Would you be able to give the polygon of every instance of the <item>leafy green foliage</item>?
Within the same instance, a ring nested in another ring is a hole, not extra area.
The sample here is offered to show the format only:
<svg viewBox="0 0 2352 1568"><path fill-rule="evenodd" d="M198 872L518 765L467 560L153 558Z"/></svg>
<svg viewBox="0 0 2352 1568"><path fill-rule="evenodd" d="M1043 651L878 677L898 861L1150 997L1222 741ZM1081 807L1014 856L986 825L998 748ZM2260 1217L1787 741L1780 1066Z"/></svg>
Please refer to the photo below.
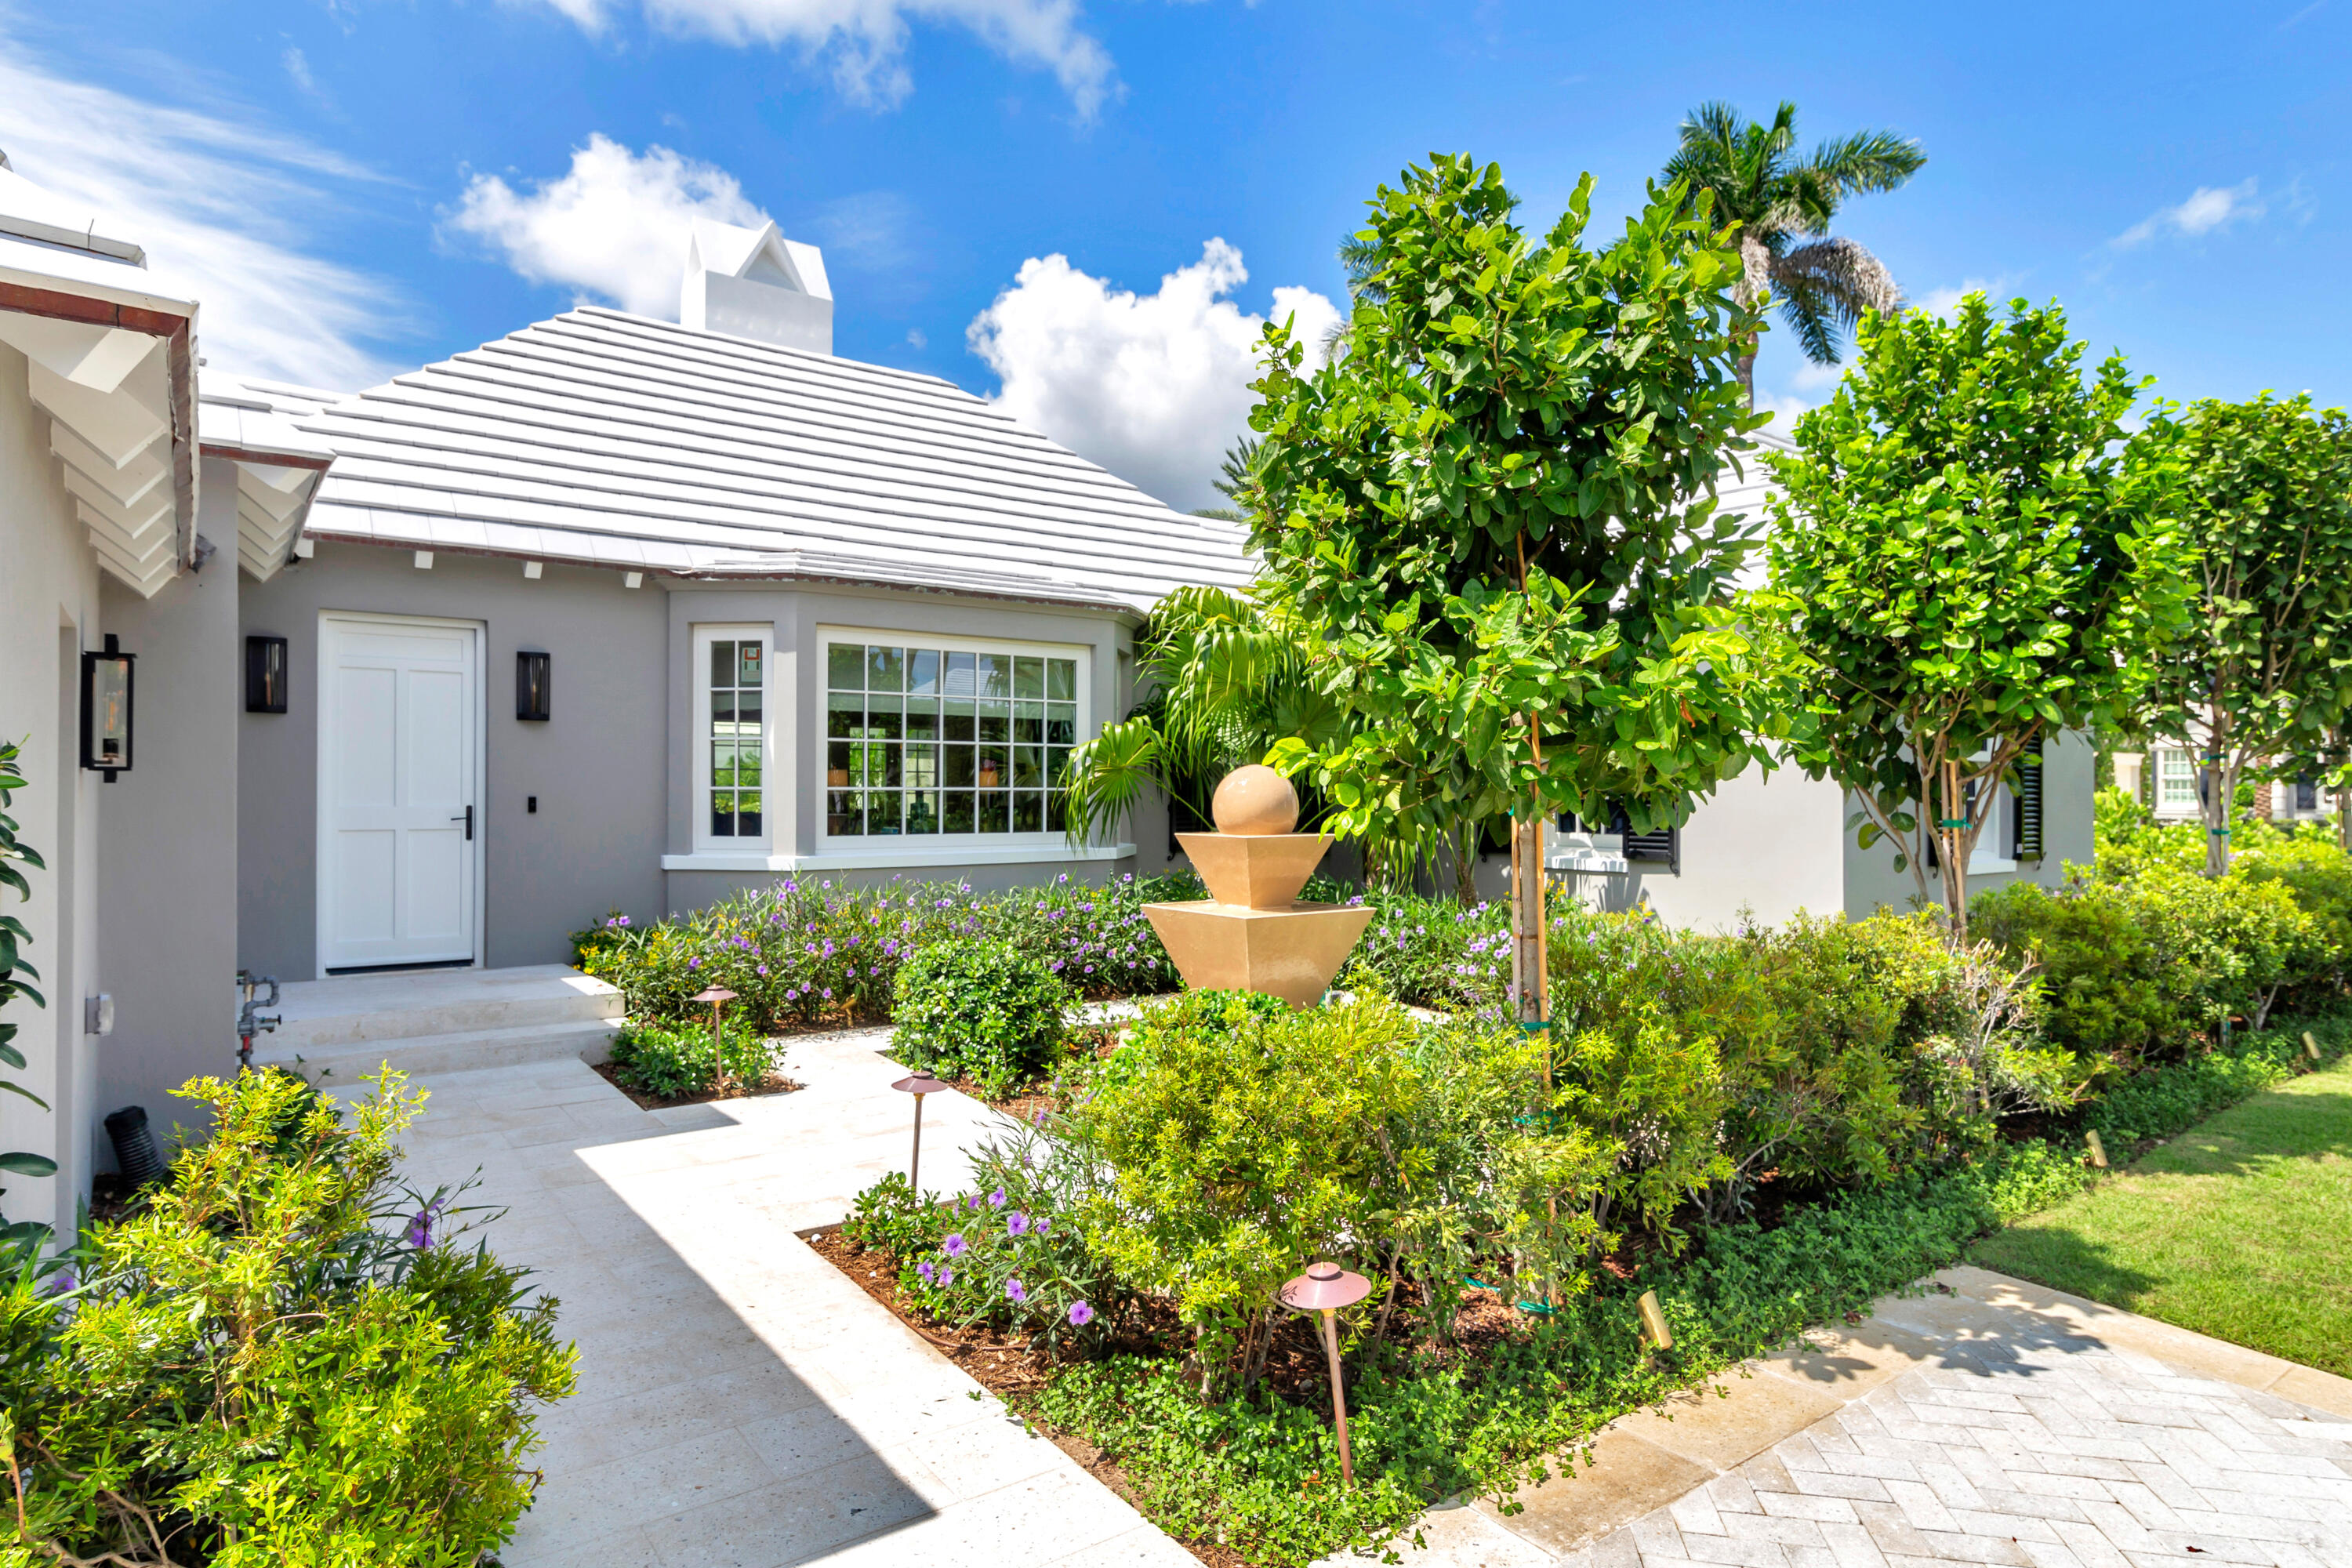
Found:
<svg viewBox="0 0 2352 1568"><path fill-rule="evenodd" d="M15 888L21 900L30 900L30 885L21 868L47 869L40 854L16 837L16 821L6 811L15 792L26 783L19 768L20 744L0 741L0 888ZM32 941L30 931L16 915L0 913L0 1008L19 997L29 998L36 1006L46 1006L45 997L27 981L40 978L37 969L22 956L21 948ZM39 1178L56 1174L56 1162L37 1152L0 1151L0 1170ZM0 1247L37 1247L50 1236L49 1227L36 1221L0 1226ZM27 1068L27 1059L14 1042L19 1027L15 1022L0 1020L0 1067L21 1071ZM0 1077L0 1089L16 1095L46 1110L47 1102L11 1077Z"/></svg>
<svg viewBox="0 0 2352 1568"><path fill-rule="evenodd" d="M753 1027L737 1018L727 1018L715 1045L709 1022L629 1024L617 1033L612 1043L610 1058L618 1080L629 1090L657 1100L691 1100L717 1093L724 1083L751 1088L763 1087L781 1067L783 1054L780 1043L765 1038Z"/></svg>
<svg viewBox="0 0 2352 1568"><path fill-rule="evenodd" d="M1052 1065L1068 1036L1069 990L1042 960L1002 941L961 937L927 946L904 962L897 973L891 1053L908 1067L953 1079L970 1075L992 1096L1039 1077Z"/></svg>
<svg viewBox="0 0 2352 1568"><path fill-rule="evenodd" d="M2137 460L2174 473L2182 513L2194 520L2197 558L2189 625L2162 662L2143 719L2147 733L2172 738L2205 756L2220 781L2206 801L2207 872L2219 875L2231 861L2231 805L2242 776L2272 777L2279 764L2328 751L2352 701L2352 422L2340 409L2315 413L2306 394L2282 402L2264 393L2246 404L2200 399L2182 411L2164 406L2131 441Z"/></svg>
<svg viewBox="0 0 2352 1568"><path fill-rule="evenodd" d="M1079 996L1149 994L1175 988L1176 973L1140 910L1157 895L1131 875L1098 886L1065 876L1048 884L983 896L961 884L891 882L879 888L853 888L787 879L770 888L751 889L687 916L635 927L621 914L573 937L584 970L620 987L634 1019L687 1021L708 1013L689 998L714 984L738 993L734 1008L761 1032L890 1018L898 967L912 954L940 942L979 936L1005 942L1041 963Z"/></svg>
<svg viewBox="0 0 2352 1568"><path fill-rule="evenodd" d="M1940 899L1960 940L1966 938L1965 874L1997 783L2012 777L2040 737L2125 718L2152 678L2156 652L2182 620L2187 552L2161 465L2123 460L2124 424L2138 390L2116 355L2086 379L2062 312L2017 302L1997 321L1982 294L1968 295L1949 321L1922 311L1866 319L1857 330L1858 359L1829 403L1796 421L1794 453L1768 458L1783 489L1770 500L1773 613L1787 615L1795 652L1809 668L1817 731L1799 755L1810 772L1832 777L1863 800L1862 846L1890 839L1926 899L1932 848Z"/></svg>
<svg viewBox="0 0 2352 1568"><path fill-rule="evenodd" d="M404 1194L396 1188L396 1138L422 1103L391 1072L344 1117L296 1077L270 1069L227 1082L198 1079L180 1092L212 1107L215 1136L178 1156L171 1177L135 1215L92 1232L74 1262L79 1278L62 1293L26 1268L0 1296L0 1447L20 1483L11 1543L33 1561L205 1562L221 1568L348 1563L466 1568L509 1537L536 1485L520 1462L536 1445L536 1406L571 1393L573 1353L554 1341L555 1305L481 1247L461 1247L453 1194Z"/></svg>
<svg viewBox="0 0 2352 1568"><path fill-rule="evenodd" d="M1264 499L1251 539L1266 565L1258 594L1297 619L1319 654L1310 671L1349 718L1339 738L1285 737L1266 760L1324 793L1339 831L1420 846L1472 819L1600 814L1622 800L1639 829L1683 819L1694 797L1767 752L1780 727L1744 626L1720 603L1747 549L1743 529L1714 510L1717 467L1754 425L1730 363L1753 319L1729 299L1740 268L1704 213L1685 215L1682 188L1655 191L1610 244L1586 247L1591 179L1580 181L1564 216L1539 240L1520 230L1498 168L1442 154L1375 193L1366 230L1367 274L1338 353L1310 376L1285 326L1269 325L1253 420Z"/></svg>

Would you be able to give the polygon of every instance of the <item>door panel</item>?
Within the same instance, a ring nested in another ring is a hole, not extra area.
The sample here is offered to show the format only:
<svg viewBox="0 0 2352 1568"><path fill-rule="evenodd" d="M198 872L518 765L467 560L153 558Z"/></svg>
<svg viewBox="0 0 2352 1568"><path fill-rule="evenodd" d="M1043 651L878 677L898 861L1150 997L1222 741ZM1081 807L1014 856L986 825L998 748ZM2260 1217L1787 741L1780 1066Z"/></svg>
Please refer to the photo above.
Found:
<svg viewBox="0 0 2352 1568"><path fill-rule="evenodd" d="M477 844L468 840L466 817L470 805L478 833L481 695L478 634L469 627L327 616L320 623L321 690L330 696L320 711L320 967L330 969L470 960L476 956L479 906Z"/></svg>

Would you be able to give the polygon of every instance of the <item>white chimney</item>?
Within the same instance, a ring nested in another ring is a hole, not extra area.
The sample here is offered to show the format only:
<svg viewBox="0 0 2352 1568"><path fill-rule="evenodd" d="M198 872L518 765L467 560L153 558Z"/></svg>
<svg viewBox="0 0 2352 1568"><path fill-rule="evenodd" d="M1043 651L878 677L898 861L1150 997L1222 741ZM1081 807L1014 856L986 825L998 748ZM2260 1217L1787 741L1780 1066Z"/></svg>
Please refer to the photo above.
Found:
<svg viewBox="0 0 2352 1568"><path fill-rule="evenodd" d="M772 220L753 230L697 217L689 239L679 319L688 327L829 354L833 353L833 300L820 249L783 238Z"/></svg>

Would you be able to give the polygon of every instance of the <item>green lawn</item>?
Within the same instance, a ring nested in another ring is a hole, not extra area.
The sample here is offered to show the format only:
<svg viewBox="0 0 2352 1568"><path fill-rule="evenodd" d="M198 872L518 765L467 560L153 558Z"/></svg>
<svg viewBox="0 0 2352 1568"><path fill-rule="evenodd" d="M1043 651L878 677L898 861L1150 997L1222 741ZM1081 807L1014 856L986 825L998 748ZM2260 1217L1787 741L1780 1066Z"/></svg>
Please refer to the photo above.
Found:
<svg viewBox="0 0 2352 1568"><path fill-rule="evenodd" d="M2087 1193L1990 1237L1974 1248L1973 1260L1983 1266L2339 1374L2352 1375L2352 1058L2284 1083L2205 1121Z"/></svg>

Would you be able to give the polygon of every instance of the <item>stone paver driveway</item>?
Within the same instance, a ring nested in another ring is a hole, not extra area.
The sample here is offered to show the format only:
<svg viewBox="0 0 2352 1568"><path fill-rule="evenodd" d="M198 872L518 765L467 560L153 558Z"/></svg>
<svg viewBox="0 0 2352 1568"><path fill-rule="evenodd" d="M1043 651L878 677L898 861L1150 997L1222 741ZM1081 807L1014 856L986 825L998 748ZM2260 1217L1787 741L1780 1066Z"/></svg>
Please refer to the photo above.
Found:
<svg viewBox="0 0 2352 1568"><path fill-rule="evenodd" d="M1728 1398L1696 1392L1615 1423L1594 1445L1592 1466L1522 1493L1526 1511L1506 1517L1489 1504L1440 1510L1423 1519L1424 1551L1401 1545L1408 1568L1655 1568L1696 1563L1760 1568L1925 1568L1970 1563L2021 1568L2133 1568L2231 1563L2288 1568L2352 1568L2352 1382L1977 1268L1939 1273L1927 1295L1882 1300L1867 1321L1767 1358L1724 1384Z"/></svg>
<svg viewBox="0 0 2352 1568"><path fill-rule="evenodd" d="M408 1140L407 1179L426 1189L481 1169L484 1185L467 1201L509 1206L487 1235L501 1258L531 1266L562 1302L562 1331L581 1349L579 1392L543 1419L545 1486L502 1558L508 1568L770 1568L821 1561L835 1568L1000 1563L1193 1568L1194 1560L1046 1440L1031 1436L972 1380L817 1255L794 1233L843 1218L852 1194L906 1160L910 1100L887 1087L902 1071L880 1057L882 1030L791 1041L786 1069L809 1087L794 1094L651 1112L639 1110L578 1059L417 1077L432 1099ZM925 1185L953 1191L968 1180L962 1149L1000 1123L986 1108L953 1094L932 1097L925 1109Z"/></svg>

